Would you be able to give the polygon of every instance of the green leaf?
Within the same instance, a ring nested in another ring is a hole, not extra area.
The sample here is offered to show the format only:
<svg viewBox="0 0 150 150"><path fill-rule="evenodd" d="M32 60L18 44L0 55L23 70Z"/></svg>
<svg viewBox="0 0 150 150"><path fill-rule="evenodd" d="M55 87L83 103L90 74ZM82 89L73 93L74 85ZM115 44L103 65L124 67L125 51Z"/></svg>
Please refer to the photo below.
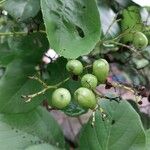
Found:
<svg viewBox="0 0 150 150"><path fill-rule="evenodd" d="M87 112L87 110L82 108L75 102L74 101L73 94L72 96L72 100L70 104L64 109L63 108L64 113L68 115L73 117L81 115Z"/></svg>
<svg viewBox="0 0 150 150"><path fill-rule="evenodd" d="M29 18L33 17L37 14L40 9L40 0L6 0L6 2L4 4L4 8L7 12L8 11L9 14L17 20L23 21Z"/></svg>
<svg viewBox="0 0 150 150"><path fill-rule="evenodd" d="M75 102L74 97L73 95L75 90L80 86L80 82L79 81L75 81L71 79L71 77L68 72L67 73L66 66L67 60L63 58L59 58L55 63L52 63L48 65L48 69L47 67L49 78L48 76L47 82L49 85L53 85L63 81L64 80L69 77L70 77L70 80L69 80L65 83L62 85L60 86L66 88L70 91L72 98L72 100L70 104L64 109L63 110L66 114L72 116L76 116L84 113L88 110L86 110L82 108ZM48 101L51 106L51 95L53 91L54 90L49 90L47 93Z"/></svg>
<svg viewBox="0 0 150 150"><path fill-rule="evenodd" d="M47 144L50 144L57 147L63 148L65 147L65 143L63 135L57 123L47 111L41 108L39 108L35 110L25 114L15 114L5 115L1 114L0 117L0 149L5 150L22 150L26 149L33 150L33 149L37 150L40 146L36 144L41 144L41 147L43 147L43 150L44 150L49 147L53 147Z"/></svg>
<svg viewBox="0 0 150 150"><path fill-rule="evenodd" d="M141 112L138 114L140 115L143 126L145 129L149 129L150 127L150 116L148 114Z"/></svg>
<svg viewBox="0 0 150 150"><path fill-rule="evenodd" d="M66 0L41 0L41 7L48 37L51 47L59 54L67 58L76 58L82 55L88 54L91 50L92 51L96 44L100 39L100 23L98 10L96 5L95 0L90 1L86 0L79 1L79 0L70 1Z"/></svg>
<svg viewBox="0 0 150 150"><path fill-rule="evenodd" d="M150 129L148 130L146 130L146 142L147 140L146 147L147 149L145 150L149 150L150 146Z"/></svg>
<svg viewBox="0 0 150 150"><path fill-rule="evenodd" d="M9 47L7 42L6 42L2 44L0 44L0 65L4 66L8 66L6 65L9 64L15 57L15 56L14 52L10 51Z"/></svg>
<svg viewBox="0 0 150 150"><path fill-rule="evenodd" d="M121 24L122 31L126 33L123 37L123 41L126 42L131 42L133 38L133 32L138 31L142 31L143 25L142 21L141 20L140 12L140 8L136 6L132 6L128 7L129 8L123 10Z"/></svg>
<svg viewBox="0 0 150 150"><path fill-rule="evenodd" d="M23 37L17 36L19 37L13 37L11 40L13 41L9 43L9 49L4 50L3 52L6 52L6 55L2 55L4 56L0 58L1 65L6 65L6 71L0 81L0 112L11 113L15 113L26 112L31 110L39 105L45 97L43 96L39 96L31 100L33 101L29 103L25 103L24 99L21 98L21 95L26 95L33 94L37 92L42 88L40 84L36 81L30 80L27 76L32 76L36 74L35 66L40 62L45 50L47 50L48 46L48 43L46 38L44 34L36 33L35 34L29 35ZM2 52L0 48L0 55L1 53ZM7 59L10 57L11 55L11 59Z"/></svg>
<svg viewBox="0 0 150 150"><path fill-rule="evenodd" d="M144 129L149 129L150 127L150 116L149 115L145 113L140 111L139 107L136 102L132 100L128 100L128 101L131 105L136 111L139 115L141 119Z"/></svg>
<svg viewBox="0 0 150 150"><path fill-rule="evenodd" d="M120 103L113 101L106 100L102 100L101 105L103 109L107 116L104 118L102 118L102 114L101 113L97 111L95 121L94 127L91 126L91 120L86 124L81 133L80 142L80 150L86 149L85 148L85 147L90 150L109 150L140 150L145 148L145 144L146 142L144 130L141 123L140 118L138 115L129 103L125 101L121 101Z"/></svg>
<svg viewBox="0 0 150 150"><path fill-rule="evenodd" d="M20 58L24 60L33 64L36 64L41 62L42 57L44 53L49 47L48 40L47 42L46 35L42 33L35 33L31 35L27 35L23 37L20 37L19 36L11 40L13 41L9 42L9 46L12 51L14 49L16 52L16 58ZM12 46L15 44L16 42L16 46ZM18 39L20 38L20 40Z"/></svg>
<svg viewBox="0 0 150 150"><path fill-rule="evenodd" d="M38 144L40 145L29 146L31 147L24 149L27 150L61 150L59 149L58 148L48 144Z"/></svg>
<svg viewBox="0 0 150 150"><path fill-rule="evenodd" d="M6 42L0 45L0 65L2 65L6 66L10 63L15 59L23 59L23 60L31 63L32 64L36 64L40 62L42 57L44 53L48 48L49 47L48 42L46 38L45 34L39 33L33 33L32 35L20 36L15 36L10 39L9 38L9 42Z"/></svg>
<svg viewBox="0 0 150 150"><path fill-rule="evenodd" d="M32 102L28 103L27 104L23 98L21 98L21 95L27 95L35 93L41 90L41 85L36 81L34 81L28 78L28 76L32 76L36 73L35 70L34 65L27 62L21 61L23 60L17 59L19 60L15 60L7 66L5 73L0 80L0 112L11 113L15 113L26 112L31 110L35 107L39 105L42 101L44 99L43 96L39 96L35 98L32 99Z"/></svg>

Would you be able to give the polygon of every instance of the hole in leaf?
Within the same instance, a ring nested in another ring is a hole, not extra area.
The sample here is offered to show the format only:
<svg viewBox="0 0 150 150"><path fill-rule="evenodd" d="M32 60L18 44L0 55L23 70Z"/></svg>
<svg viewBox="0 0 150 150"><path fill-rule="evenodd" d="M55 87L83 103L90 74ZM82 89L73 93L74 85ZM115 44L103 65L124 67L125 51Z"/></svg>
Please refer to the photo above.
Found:
<svg viewBox="0 0 150 150"><path fill-rule="evenodd" d="M0 78L4 75L6 68L4 67L0 67Z"/></svg>
<svg viewBox="0 0 150 150"><path fill-rule="evenodd" d="M32 139L30 142L33 143Z"/></svg>
<svg viewBox="0 0 150 150"><path fill-rule="evenodd" d="M112 120L111 124L113 124L111 125L115 124L115 120Z"/></svg>
<svg viewBox="0 0 150 150"><path fill-rule="evenodd" d="M14 131L17 133L18 133L18 130Z"/></svg>
<svg viewBox="0 0 150 150"><path fill-rule="evenodd" d="M78 75L72 75L72 79L75 81L78 81L79 78Z"/></svg>
<svg viewBox="0 0 150 150"><path fill-rule="evenodd" d="M81 38L83 38L85 36L84 32L79 26L75 26L78 33Z"/></svg>
<svg viewBox="0 0 150 150"><path fill-rule="evenodd" d="M150 102L150 93L148 96L148 102Z"/></svg>
<svg viewBox="0 0 150 150"><path fill-rule="evenodd" d="M87 7L85 6L81 7L84 9Z"/></svg>
<svg viewBox="0 0 150 150"><path fill-rule="evenodd" d="M39 143L35 141L34 143L35 145Z"/></svg>

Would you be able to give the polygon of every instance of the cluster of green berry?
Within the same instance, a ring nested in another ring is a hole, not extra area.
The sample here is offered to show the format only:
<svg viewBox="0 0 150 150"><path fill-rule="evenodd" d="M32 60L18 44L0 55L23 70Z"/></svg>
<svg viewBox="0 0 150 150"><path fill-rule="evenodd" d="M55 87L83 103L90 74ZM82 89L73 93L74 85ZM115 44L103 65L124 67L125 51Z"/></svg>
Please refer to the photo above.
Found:
<svg viewBox="0 0 150 150"><path fill-rule="evenodd" d="M95 60L92 66L93 74L86 74L82 76L81 81L81 86L83 87L79 87L74 93L74 98L77 103L82 107L84 108L88 108L92 109L96 107L97 99L96 101L96 96L94 91L99 83L105 83L107 77L109 73L109 66L108 62L104 59L98 59L100 60ZM52 106L58 108L58 109L62 109L66 107L70 103L71 99L71 95L69 91L65 88L59 88L55 90L52 95ZM66 65L66 67L67 71L74 75L78 75L77 76L82 74L84 68L82 64L79 60L70 60Z"/></svg>

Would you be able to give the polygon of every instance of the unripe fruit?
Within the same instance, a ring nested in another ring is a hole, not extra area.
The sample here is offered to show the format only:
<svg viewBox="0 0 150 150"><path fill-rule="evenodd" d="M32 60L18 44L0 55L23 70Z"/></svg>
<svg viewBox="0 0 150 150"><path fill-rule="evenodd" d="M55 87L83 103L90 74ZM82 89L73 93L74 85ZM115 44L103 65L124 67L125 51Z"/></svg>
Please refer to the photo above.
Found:
<svg viewBox="0 0 150 150"><path fill-rule="evenodd" d="M82 77L81 82L81 84L82 86L87 88L92 89L96 88L97 84L98 84L98 80L97 80L96 76L95 76L91 74L86 74Z"/></svg>
<svg viewBox="0 0 150 150"><path fill-rule="evenodd" d="M148 40L146 36L144 36L146 35L141 32L136 32L135 34L134 32L133 38L133 42L132 42L134 47L137 48L143 48L147 47L148 43Z"/></svg>
<svg viewBox="0 0 150 150"><path fill-rule="evenodd" d="M101 59L94 61L93 66L93 73L97 78L100 83L105 83L106 80L108 76L109 72L109 63L104 59Z"/></svg>
<svg viewBox="0 0 150 150"><path fill-rule="evenodd" d="M75 99L81 107L86 108L91 108L91 109L95 108L96 104L96 98L94 93L90 90L86 88L82 87L78 89L77 89L74 94L74 97Z"/></svg>
<svg viewBox="0 0 150 150"><path fill-rule="evenodd" d="M55 90L52 95L52 106L56 107L57 108L61 109L65 107L70 103L71 99L71 95L69 91L67 89L63 88L59 88Z"/></svg>
<svg viewBox="0 0 150 150"><path fill-rule="evenodd" d="M75 75L80 75L83 71L83 67L82 63L78 60L72 60L68 61L68 62L66 66L67 71L73 73Z"/></svg>

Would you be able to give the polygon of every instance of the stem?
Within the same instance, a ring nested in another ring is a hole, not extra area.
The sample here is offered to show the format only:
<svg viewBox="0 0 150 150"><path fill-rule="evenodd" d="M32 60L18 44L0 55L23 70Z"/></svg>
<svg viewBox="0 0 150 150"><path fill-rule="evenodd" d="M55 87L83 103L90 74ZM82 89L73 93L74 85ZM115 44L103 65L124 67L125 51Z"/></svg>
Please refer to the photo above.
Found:
<svg viewBox="0 0 150 150"><path fill-rule="evenodd" d="M95 118L96 110L98 109L98 105L95 105L97 106L93 109L92 116L92 121L91 126L94 127L95 123Z"/></svg>
<svg viewBox="0 0 150 150"><path fill-rule="evenodd" d="M66 82L71 78L69 77L67 78L61 82L59 82L59 83L54 85L55 88L57 88L61 85Z"/></svg>
<svg viewBox="0 0 150 150"><path fill-rule="evenodd" d="M93 65L88 65L83 68L85 69L93 67L91 66Z"/></svg>
<svg viewBox="0 0 150 150"><path fill-rule="evenodd" d="M7 36L20 35L27 35L29 33L25 32L5 32L7 33L2 32L1 31L0 36ZM45 31L41 30L37 31L32 32L34 33L38 33L37 32L43 33L47 33Z"/></svg>
<svg viewBox="0 0 150 150"><path fill-rule="evenodd" d="M116 82L111 82L111 86L115 88L124 89L134 94L135 96L135 101L137 104L140 100L141 102L142 97L138 95L138 90L132 88ZM119 97L112 98L105 96L107 95L104 95L99 91L95 89L95 90L92 91L101 98L104 98L114 100L116 101L116 98L121 98Z"/></svg>
<svg viewBox="0 0 150 150"><path fill-rule="evenodd" d="M48 86L48 85L39 78L35 76L32 77L30 76L29 75L29 79L35 80L42 84L46 89Z"/></svg>
<svg viewBox="0 0 150 150"><path fill-rule="evenodd" d="M49 87L45 88L42 90L36 93L31 95L27 95L26 97L26 95L22 95L22 98L26 99L26 102L30 102L34 97L44 94L48 89L52 89L56 87L51 86L47 86Z"/></svg>
<svg viewBox="0 0 150 150"><path fill-rule="evenodd" d="M112 83L112 86L118 88L122 88L126 90L131 92L131 93L135 94L135 90L133 90L133 89L122 84L116 83Z"/></svg>
<svg viewBox="0 0 150 150"><path fill-rule="evenodd" d="M116 22L120 21L120 19L116 20L117 16L118 15L116 15L113 20L109 27L108 28L104 36L103 40L107 38L106 37L108 34L111 28L114 24Z"/></svg>
<svg viewBox="0 0 150 150"><path fill-rule="evenodd" d="M132 33L136 31L133 31L135 27L135 26L130 27L132 28L128 28L126 29L120 34L111 40L112 41L118 40L123 37L129 35L127 34Z"/></svg>
<svg viewBox="0 0 150 150"><path fill-rule="evenodd" d="M45 94L46 91L50 89L56 89L57 88L66 82L70 79L69 77L64 80L61 82L60 82L57 84L50 86L49 86L40 79L38 77L32 76L34 77L30 77L28 78L33 79L37 81L42 84L45 88L42 90L36 93L29 95L22 95L21 97L27 100L25 101L28 102L29 102L34 98L40 95Z"/></svg>
<svg viewBox="0 0 150 150"><path fill-rule="evenodd" d="M128 45L117 42L113 41L112 41L109 43L115 44L119 46L121 46L125 47L131 51L141 56L147 60L150 61L150 59L149 59L143 55L143 54L139 52L134 48Z"/></svg>

